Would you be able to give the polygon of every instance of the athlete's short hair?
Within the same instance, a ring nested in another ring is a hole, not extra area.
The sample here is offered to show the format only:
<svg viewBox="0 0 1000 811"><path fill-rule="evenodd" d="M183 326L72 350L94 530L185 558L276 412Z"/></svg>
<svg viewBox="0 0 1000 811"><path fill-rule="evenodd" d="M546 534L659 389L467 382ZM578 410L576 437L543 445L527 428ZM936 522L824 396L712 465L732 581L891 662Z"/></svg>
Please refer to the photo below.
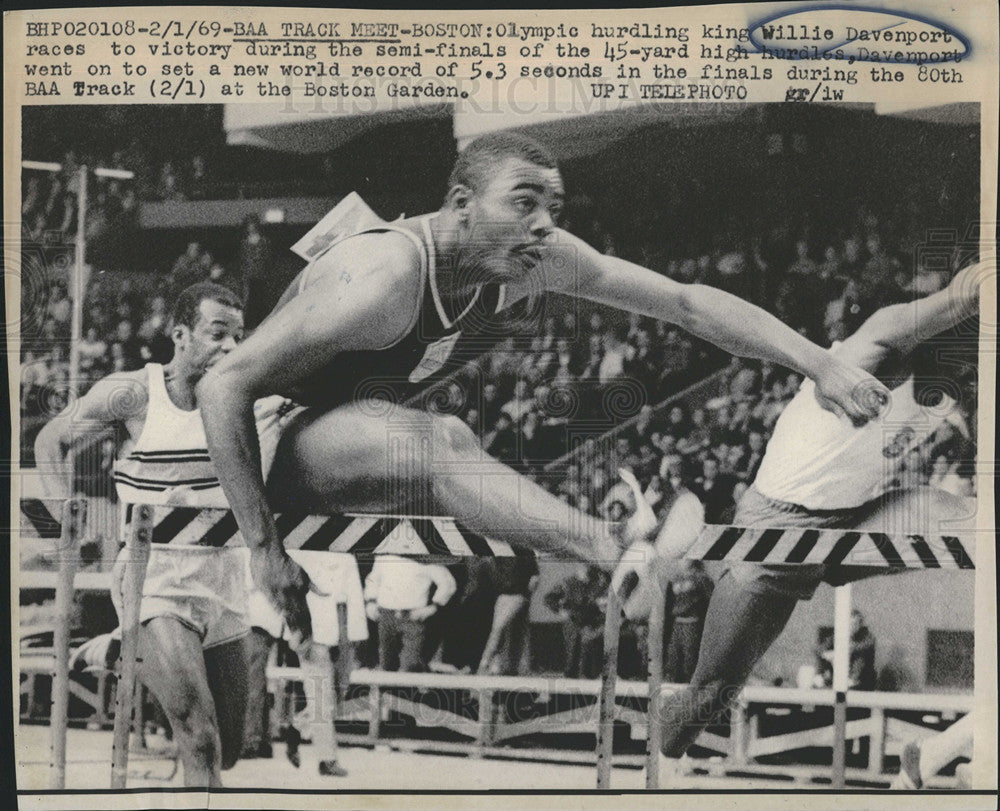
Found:
<svg viewBox="0 0 1000 811"><path fill-rule="evenodd" d="M449 189L457 185L464 185L477 192L487 185L492 174L501 163L510 158L517 158L548 169L557 168L556 160L550 151L540 143L522 134L510 131L501 131L480 136L467 145L458 156L449 179Z"/></svg>
<svg viewBox="0 0 1000 811"><path fill-rule="evenodd" d="M184 289L179 295L175 303L172 313L172 325L184 325L192 329L200 316L200 304L206 300L212 301L241 311L245 308L239 296L227 287L208 281L193 284Z"/></svg>

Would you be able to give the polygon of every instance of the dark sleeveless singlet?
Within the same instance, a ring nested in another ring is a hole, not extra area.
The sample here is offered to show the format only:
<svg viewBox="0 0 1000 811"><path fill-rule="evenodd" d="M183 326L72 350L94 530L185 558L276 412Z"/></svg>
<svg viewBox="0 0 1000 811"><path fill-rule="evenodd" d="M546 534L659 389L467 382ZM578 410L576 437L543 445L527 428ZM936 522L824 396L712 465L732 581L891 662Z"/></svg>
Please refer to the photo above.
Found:
<svg viewBox="0 0 1000 811"><path fill-rule="evenodd" d="M293 391L280 393L300 404L328 409L354 401L378 398L401 405L487 351L508 335L511 313L523 310L520 306L504 312L504 286L500 284L484 284L453 306L458 315L452 318L445 311L435 287L435 262L428 218L423 218L424 240L408 229L388 224L363 230L357 234L393 231L406 235L417 247L421 258L420 269L422 284L416 317L410 329L400 340L383 349L342 352Z"/></svg>

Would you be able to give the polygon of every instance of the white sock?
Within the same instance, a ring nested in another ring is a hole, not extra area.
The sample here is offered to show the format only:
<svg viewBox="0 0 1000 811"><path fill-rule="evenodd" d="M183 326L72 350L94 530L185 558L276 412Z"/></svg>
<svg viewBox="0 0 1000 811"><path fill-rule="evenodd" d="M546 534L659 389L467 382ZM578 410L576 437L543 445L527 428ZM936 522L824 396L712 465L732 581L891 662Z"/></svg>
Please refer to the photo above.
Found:
<svg viewBox="0 0 1000 811"><path fill-rule="evenodd" d="M660 753L659 756L659 788L665 789L673 787L677 777L683 773L681 766L681 758L673 758Z"/></svg>
<svg viewBox="0 0 1000 811"><path fill-rule="evenodd" d="M971 757L973 744L974 725L972 713L968 713L945 730L920 742L920 777L924 782L933 777L943 768L957 757Z"/></svg>

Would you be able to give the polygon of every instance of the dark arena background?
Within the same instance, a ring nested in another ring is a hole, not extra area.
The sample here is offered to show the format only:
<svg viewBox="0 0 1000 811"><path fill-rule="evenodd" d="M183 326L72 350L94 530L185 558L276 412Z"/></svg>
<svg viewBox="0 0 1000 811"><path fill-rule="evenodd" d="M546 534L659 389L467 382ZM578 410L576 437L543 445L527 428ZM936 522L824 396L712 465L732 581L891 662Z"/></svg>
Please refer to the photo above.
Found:
<svg viewBox="0 0 1000 811"><path fill-rule="evenodd" d="M438 209L462 137L450 105L431 105L402 113L245 125L236 111L209 105L24 107L22 159L56 166L22 172L21 458L21 730L43 741L48 715L54 620L52 577L59 526L33 490L34 439L44 423L104 375L170 359L169 312L180 289L207 278L231 288L245 300L248 330L260 323L304 264L289 247L352 190L387 221ZM980 107L960 103L894 116L865 105L676 105L559 119L522 128L556 153L568 195L561 226L599 248L678 280L718 286L761 306L824 347L851 334L876 308L939 290L978 254ZM554 295L539 304L519 331L425 397L425 407L465 419L488 451L584 511L607 518L635 508L616 471L629 465L660 519L674 502L669 479L678 476L704 501L707 523L726 524L755 473L774 423L802 381L787 369L731 357L673 326ZM377 743L410 752L413 787L424 787L436 761L413 752L480 752L546 764L522 767L529 787L592 787L581 763L593 761L593 729L572 714L589 706L601 664L600 607L606 582L571 561L541 560L524 622L496 659L481 663L498 594L497 561L469 558L450 567L458 592L429 628L419 679L382 682L375 632L353 652L362 677L350 687L337 730L359 757ZM971 707L974 612L972 573L944 570L862 581L852 595L871 643L857 690L887 696L849 709L848 776L854 786L884 787L897 770L904 742L947 726ZM834 591L824 584L811 602L801 602L784 632L752 675L740 728L750 748L736 746L733 719L713 729L692 751L694 786L734 787L737 772L778 788L829 774L831 708L781 690L827 686ZM110 473L123 437L89 435L76 458L74 486L91 503L71 632L74 645L116 626L106 582L119 541L118 507ZM907 457L897 474L902 486L933 484L961 496L975 496L975 374L963 378L961 424L949 424ZM88 740L107 742L114 687L106 676L78 672L70 703L69 787L106 787L105 769L71 765ZM644 715L637 709L615 728L624 776L616 784L639 787ZM618 673L625 683L646 679L647 627L624 623ZM297 780L290 764L277 756L236 765L230 782L247 787ZM489 694L499 729L511 732L481 737L476 675L519 676L525 686ZM278 741L302 702L297 681L271 678L270 729ZM73 274L80 242L85 244L78 380L70 381ZM135 785L180 785L152 743ZM398 703L374 729L367 703L374 689L397 694ZM88 180L85 211L79 210L79 166L116 170ZM46 785L44 764L26 765L24 787ZM165 732L150 698L145 729L152 739ZM291 651L279 643L271 666L293 664ZM405 708L424 707L422 720Z"/></svg>

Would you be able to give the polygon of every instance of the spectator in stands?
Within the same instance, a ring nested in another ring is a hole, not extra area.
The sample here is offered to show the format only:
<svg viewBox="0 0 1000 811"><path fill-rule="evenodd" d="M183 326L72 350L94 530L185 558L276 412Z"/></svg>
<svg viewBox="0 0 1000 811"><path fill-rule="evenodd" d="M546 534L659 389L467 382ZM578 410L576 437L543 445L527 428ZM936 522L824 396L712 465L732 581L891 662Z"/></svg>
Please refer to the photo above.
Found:
<svg viewBox="0 0 1000 811"><path fill-rule="evenodd" d="M161 167L159 178L156 189L156 195L159 200L166 201L183 201L185 196L182 190L180 181L176 173L172 161L165 161Z"/></svg>
<svg viewBox="0 0 1000 811"><path fill-rule="evenodd" d="M691 490L701 501L705 508L705 522L711 524L718 524L723 523L723 516L726 510L733 505L732 495L735 482L732 476L720 473L718 460L713 457L707 457L702 464L702 474L692 483Z"/></svg>
<svg viewBox="0 0 1000 811"><path fill-rule="evenodd" d="M624 481L616 481L608 490L600 504L599 509L600 515L610 522L620 522L636 511L637 506L635 497L629 485Z"/></svg>
<svg viewBox="0 0 1000 811"><path fill-rule="evenodd" d="M241 233L235 275L241 280L243 297L246 303L247 326L252 328L259 324L270 312L283 291L282 279L273 278L272 267L273 261L271 244L263 233L259 217L250 214L244 220L241 226Z"/></svg>
<svg viewBox="0 0 1000 811"><path fill-rule="evenodd" d="M707 423L704 409L699 408L692 411L690 425L682 434L678 433L679 438L676 447L677 451L684 456L696 455L710 446L710 433ZM673 428L671 436L679 430L677 428Z"/></svg>
<svg viewBox="0 0 1000 811"><path fill-rule="evenodd" d="M208 271L208 279L214 283L224 286L231 290L242 298L245 286L240 278L226 268L219 261L213 261Z"/></svg>
<svg viewBox="0 0 1000 811"><path fill-rule="evenodd" d="M117 341L112 341L109 345L109 367L112 372L116 372L127 371L127 364L125 355L122 344Z"/></svg>
<svg viewBox="0 0 1000 811"><path fill-rule="evenodd" d="M679 445L681 438L687 437L693 426L688 418L683 406L679 405L675 405L670 408L667 417L667 422L666 431L678 440Z"/></svg>
<svg viewBox="0 0 1000 811"><path fill-rule="evenodd" d="M682 684L690 682L696 664L708 603L713 586L712 579L705 573L702 561L679 561L672 565L669 578L671 622L671 633L664 652L664 678L668 683Z"/></svg>
<svg viewBox="0 0 1000 811"><path fill-rule="evenodd" d="M516 381L511 399L502 405L500 409L501 413L506 414L510 419L512 423L517 423L534 407L534 398L529 394L528 387L528 381L522 377Z"/></svg>
<svg viewBox="0 0 1000 811"><path fill-rule="evenodd" d="M597 334L591 334L588 339L589 353L586 364L579 374L579 379L584 380L593 380L598 378L599 370L602 362L604 349L604 344L601 336Z"/></svg>
<svg viewBox="0 0 1000 811"><path fill-rule="evenodd" d="M474 408L470 408L466 413L463 419L466 424L477 437L481 437L483 432L483 426L478 409Z"/></svg>
<svg viewBox="0 0 1000 811"><path fill-rule="evenodd" d="M20 370L20 406L22 414L28 416L40 415L39 400L42 392L47 388L52 377L52 373L48 356L28 347L24 353L24 358Z"/></svg>
<svg viewBox="0 0 1000 811"><path fill-rule="evenodd" d="M22 222L30 222L40 213L45 214L41 209L44 201L43 194L43 186L40 177L36 174L30 174L27 178L23 195L21 210L21 214Z"/></svg>
<svg viewBox="0 0 1000 811"><path fill-rule="evenodd" d="M436 613L429 623L425 651L430 660L429 667L432 671L471 673L479 666L489 635L496 597L496 586L493 575L492 559L471 556L448 568L458 585L453 598ZM438 650L437 657L431 652Z"/></svg>
<svg viewBox="0 0 1000 811"><path fill-rule="evenodd" d="M593 504L602 504L609 488L607 472L603 467L590 463L589 481L584 484L583 492L587 495Z"/></svg>
<svg viewBox="0 0 1000 811"><path fill-rule="evenodd" d="M101 340L95 327L90 325L78 346L80 370L84 376L95 380L104 375L106 371L108 345L105 341Z"/></svg>
<svg viewBox="0 0 1000 811"><path fill-rule="evenodd" d="M170 317L167 311L164 297L158 295L152 297L149 301L149 307L137 332L138 337L147 343L152 343L157 336L163 335L167 332Z"/></svg>
<svg viewBox="0 0 1000 811"><path fill-rule="evenodd" d="M491 380L487 380L483 385L482 390L482 419L484 427L490 429L494 428L499 417L502 404L499 399L497 384Z"/></svg>
<svg viewBox="0 0 1000 811"><path fill-rule="evenodd" d="M124 371L130 371L142 368L151 355L149 348L143 341L133 334L133 326L131 321L126 318L118 322L115 334L115 343L121 347L122 354L124 361Z"/></svg>
<svg viewBox="0 0 1000 811"><path fill-rule="evenodd" d="M539 573L538 565L533 555L522 555L513 557L501 557L492 561L493 577L497 592L490 633L484 648L477 672L481 674L498 675L516 675L527 671L526 653L529 634L528 611L531 597L537 585Z"/></svg>
<svg viewBox="0 0 1000 811"><path fill-rule="evenodd" d="M572 575L546 594L544 600L547 607L563 621L565 652L565 662L564 675L569 678L597 678L601 670L604 611L610 579L603 570L583 564L577 564Z"/></svg>
<svg viewBox="0 0 1000 811"><path fill-rule="evenodd" d="M365 596L369 619L378 622L379 650L379 665L382 670L412 672L424 672L427 668L425 645L426 623L441 607L450 601L457 588L454 576L442 565L424 564L414 560L390 555L379 555L366 581Z"/></svg>
<svg viewBox="0 0 1000 811"><path fill-rule="evenodd" d="M189 197L193 200L197 200L204 199L207 193L208 181L208 176L204 157L200 154L196 154L191 156L187 182L187 186Z"/></svg>
<svg viewBox="0 0 1000 811"><path fill-rule="evenodd" d="M47 316L54 321L60 334L68 335L70 330L70 323L72 311L72 303L67 293L65 281L55 281L50 286L50 293L47 308Z"/></svg>
<svg viewBox="0 0 1000 811"><path fill-rule="evenodd" d="M627 345L625 339L624 331L619 326L607 330L603 335L603 350L600 362L597 369L597 378L603 386L615 379L624 375Z"/></svg>
<svg viewBox="0 0 1000 811"><path fill-rule="evenodd" d="M734 471L737 477L743 482L753 482L763 457L766 442L763 426L756 423L750 426L747 436L746 452L741 461Z"/></svg>
<svg viewBox="0 0 1000 811"><path fill-rule="evenodd" d="M538 411L532 410L525 414L519 427L518 433L520 453L520 463L519 468L524 471L539 471L545 460L544 451L540 440L542 440L541 418Z"/></svg>
<svg viewBox="0 0 1000 811"><path fill-rule="evenodd" d="M201 245L196 241L190 241L187 246L186 251L175 261L170 274L170 285L172 290L179 291L203 279L200 259L202 252Z"/></svg>
<svg viewBox="0 0 1000 811"><path fill-rule="evenodd" d="M853 609L851 613L849 668L848 688L858 690L874 690L876 683L875 658L875 638L865 623L863 615L858 609ZM822 633L816 649L817 671L824 687L832 686L834 641L832 632Z"/></svg>
<svg viewBox="0 0 1000 811"><path fill-rule="evenodd" d="M502 461L509 463L516 460L518 451L518 440L511 415L506 411L502 411L498 417L494 429L483 438L483 444L488 454Z"/></svg>

